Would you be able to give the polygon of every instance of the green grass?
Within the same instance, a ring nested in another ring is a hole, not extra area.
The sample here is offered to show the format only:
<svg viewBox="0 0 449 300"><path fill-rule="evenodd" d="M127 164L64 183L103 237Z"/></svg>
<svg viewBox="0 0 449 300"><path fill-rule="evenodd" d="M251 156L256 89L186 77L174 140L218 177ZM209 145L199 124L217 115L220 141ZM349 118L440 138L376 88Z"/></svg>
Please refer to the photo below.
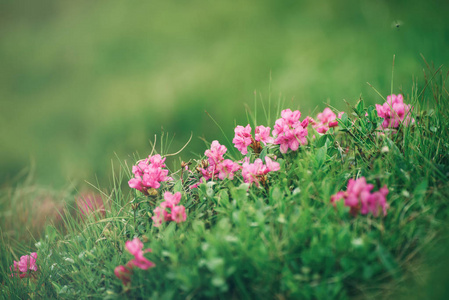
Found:
<svg viewBox="0 0 449 300"><path fill-rule="evenodd" d="M18 243L18 238L2 228L1 259L0 267L2 295L11 299L34 298L101 298L112 299L133 298L168 299L342 299L408 297L419 299L444 297L444 289L431 288L433 283L442 281L428 276L434 269L432 265L444 254L448 215L449 179L449 94L446 87L447 77L443 71L429 68L425 80L416 82L405 95L405 102L414 105L412 115L416 122L413 126L402 126L396 133L378 134L380 121L370 105L361 100L339 120L339 129L310 140L308 145L294 152L280 153L278 147L270 147L266 153L277 155L282 170L270 174L266 188L245 185L239 175L234 179L201 184L198 189L191 190L179 179L179 173L173 174L175 182L163 184L156 197L147 197L125 186L131 175L129 167L123 163L107 188L99 189L106 207L106 215L94 214L81 221L71 200L58 227L49 224L39 240ZM341 202L334 208L330 203L330 196L345 188L348 179L363 177L375 185L375 190L386 184L390 191L387 199L390 206L387 216L375 218L371 215L351 216ZM146 271L136 269L127 288L114 275L114 267L124 264L132 258L124 247L125 242L139 236L153 252L145 255L157 266ZM186 206L188 217L185 223L165 223L159 228L153 226L150 216L165 190L183 192L181 203ZM37 250L39 269L36 280L9 278L9 268L13 261L33 250ZM21 215L14 202L5 210L8 215ZM16 196L27 188L28 184L8 193ZM17 233L26 231L26 224L16 224ZM1 202L4 206L10 198L4 195ZM263 115L258 114L257 121L262 124ZM232 132L232 128L223 127L224 132ZM280 116L272 114L271 122Z"/></svg>
<svg viewBox="0 0 449 300"><path fill-rule="evenodd" d="M65 3L58 1L41 1L24 4L11 1L0 2L0 102L0 184L7 184L21 170L34 162L37 182L56 188L85 180L107 184L111 159L115 159L114 152L132 164L132 152L147 153L150 147L148 141L164 127L166 132L177 134L172 149L178 149L193 132L191 147L182 154L185 160L203 152L202 136L211 141L220 133L203 111L208 111L223 128L229 128L246 116L242 103L253 103L253 90L266 97L271 72L272 99L280 97L291 107L312 115L327 102L340 109L346 109L342 98L354 105L361 93L370 105L380 100L365 81L384 91L390 88L392 56L396 55L395 85L398 90L411 91L411 76L419 76L425 64L421 61L420 53L437 64L447 63L448 35L447 1L337 1L259 1L188 1L144 1L134 4L115 0L98 2L84 1ZM391 26L396 19L404 23L398 28Z"/></svg>

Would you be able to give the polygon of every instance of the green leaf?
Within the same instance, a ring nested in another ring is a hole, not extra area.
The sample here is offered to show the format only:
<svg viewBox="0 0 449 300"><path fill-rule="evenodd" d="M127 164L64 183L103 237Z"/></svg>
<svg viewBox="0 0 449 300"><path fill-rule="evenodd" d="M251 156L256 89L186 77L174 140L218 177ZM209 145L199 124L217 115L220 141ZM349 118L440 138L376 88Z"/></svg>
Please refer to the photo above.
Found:
<svg viewBox="0 0 449 300"><path fill-rule="evenodd" d="M328 138L328 135L325 134L321 136L316 140L316 146L319 148L324 146L325 145Z"/></svg>
<svg viewBox="0 0 449 300"><path fill-rule="evenodd" d="M229 203L229 195L227 191L228 190L222 189L218 194L218 203L224 206L227 206Z"/></svg>
<svg viewBox="0 0 449 300"><path fill-rule="evenodd" d="M267 148L265 148L267 147L263 148L259 156L259 158L263 161L265 161L265 157L267 154Z"/></svg>
<svg viewBox="0 0 449 300"><path fill-rule="evenodd" d="M341 123L345 126L343 127L347 127L348 121L348 115L345 113L344 113L341 118Z"/></svg>
<svg viewBox="0 0 449 300"><path fill-rule="evenodd" d="M174 186L173 189L174 192L181 192L183 191L182 186L182 181L180 180L178 180Z"/></svg>
<svg viewBox="0 0 449 300"><path fill-rule="evenodd" d="M376 107L370 106L368 108L368 117L370 121L370 122L375 123L377 122L377 112L375 108Z"/></svg>
<svg viewBox="0 0 449 300"><path fill-rule="evenodd" d="M364 102L361 98L356 105L355 110L356 113L360 116L362 116L364 111Z"/></svg>
<svg viewBox="0 0 449 300"><path fill-rule="evenodd" d="M317 167L320 168L324 163L326 156L327 151L327 147L325 145L317 150L315 158L316 158Z"/></svg>

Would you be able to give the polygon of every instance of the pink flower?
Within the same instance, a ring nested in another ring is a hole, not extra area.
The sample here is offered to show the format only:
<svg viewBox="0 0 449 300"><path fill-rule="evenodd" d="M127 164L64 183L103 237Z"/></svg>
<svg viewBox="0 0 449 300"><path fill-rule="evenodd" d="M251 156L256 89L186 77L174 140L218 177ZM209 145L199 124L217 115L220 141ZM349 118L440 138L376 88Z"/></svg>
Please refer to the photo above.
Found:
<svg viewBox="0 0 449 300"><path fill-rule="evenodd" d="M345 193L346 192L340 191L338 192L334 195L331 196L331 203L334 204L339 200L344 198L345 197Z"/></svg>
<svg viewBox="0 0 449 300"><path fill-rule="evenodd" d="M270 172L275 171L279 171L280 167L279 163L272 161L269 157L265 157L266 165L263 164L262 160L258 157L251 165L248 161L244 161L242 167L242 176L245 182L250 184L254 182L259 187L259 181L265 181L264 175Z"/></svg>
<svg viewBox="0 0 449 300"><path fill-rule="evenodd" d="M220 145L218 141L214 140L211 145L211 149L205 151L205 154L208 158L209 164L213 166L217 164L223 160L223 155L226 153L227 149L224 145Z"/></svg>
<svg viewBox="0 0 449 300"><path fill-rule="evenodd" d="M286 109L281 112L281 116L286 122L290 127L296 127L298 124L299 120L301 116L301 112L298 110L292 112L290 109Z"/></svg>
<svg viewBox="0 0 449 300"><path fill-rule="evenodd" d="M143 270L146 270L152 267L155 267L155 264L143 256L143 253L138 254L140 255L135 256L135 259L130 261L133 265Z"/></svg>
<svg viewBox="0 0 449 300"><path fill-rule="evenodd" d="M27 277L28 275L28 271L37 271L38 269L36 262L37 258L37 254L38 253L34 252L29 255L27 255L21 256L20 260L18 262L16 261L13 262L13 266L10 266L10 270L12 273L11 277L12 276L17 275L21 278ZM23 273L24 274L19 274L19 272Z"/></svg>
<svg viewBox="0 0 449 300"><path fill-rule="evenodd" d="M241 169L241 166L237 163L229 159L226 159L217 166L217 169L219 173L218 176L219 179L224 180L226 177L233 181L234 175L234 173Z"/></svg>
<svg viewBox="0 0 449 300"><path fill-rule="evenodd" d="M367 206L362 205L361 212L364 213L372 212L375 217L377 217L379 213L380 210L382 210L384 217L387 213L387 210L389 206L386 202L386 196L388 195L389 191L385 184L385 186L383 187L378 191L371 194L369 199L365 205Z"/></svg>
<svg viewBox="0 0 449 300"><path fill-rule="evenodd" d="M247 163L249 162L244 162L242 166L242 174L243 178L246 183L256 183L257 186L259 186L259 178L257 177L264 175L264 168L262 160L259 158L255 160L253 164Z"/></svg>
<svg viewBox="0 0 449 300"><path fill-rule="evenodd" d="M143 246L144 246L140 239L136 237L131 241L127 241L125 244L126 249L127 249L130 254L135 255L140 252L142 252Z"/></svg>
<svg viewBox="0 0 449 300"><path fill-rule="evenodd" d="M344 199L344 205L350 207L350 213L355 216L360 211L363 216L371 212L376 218L379 213L379 209L383 211L384 217L387 213L388 204L386 202L386 196L389 192L386 186L382 187L378 192L371 192L373 188L373 184L367 184L364 176L356 180L350 179L348 182L347 190L345 192L341 191L337 192L335 195L331 196L331 203L335 205L336 201Z"/></svg>
<svg viewBox="0 0 449 300"><path fill-rule="evenodd" d="M144 160L142 160L138 161L137 166L133 166L132 169L133 174L135 174L137 176L142 176L144 172L144 171L148 166L147 161L148 163L148 159Z"/></svg>
<svg viewBox="0 0 449 300"><path fill-rule="evenodd" d="M128 181L129 187L136 189L142 192L144 187L142 183L142 179L140 178L133 178Z"/></svg>
<svg viewBox="0 0 449 300"><path fill-rule="evenodd" d="M150 163L151 164L155 167L160 168L166 167L165 163L166 158L162 158L161 155L157 154L158 155L151 156L150 155L148 159Z"/></svg>
<svg viewBox="0 0 449 300"><path fill-rule="evenodd" d="M227 152L227 148L223 145L220 145L218 141L214 140L211 145L211 149L205 150L205 154L208 158L209 166L200 169L202 174L206 181L218 175L218 166L224 159L223 155Z"/></svg>
<svg viewBox="0 0 449 300"><path fill-rule="evenodd" d="M336 118L336 116L329 107L326 107L323 112L318 114L317 117L318 121L319 119L321 123L328 123L335 120Z"/></svg>
<svg viewBox="0 0 449 300"><path fill-rule="evenodd" d="M397 95L393 94L388 96L387 97L387 101L382 105L376 104L376 109L379 116L380 117L385 119L382 123L382 128L395 128L399 127L399 124L402 123L407 126L414 123L414 119L411 118L411 114L412 106L404 104L403 100L403 96L401 94Z"/></svg>
<svg viewBox="0 0 449 300"><path fill-rule="evenodd" d="M186 219L185 207L181 205L177 206L181 199L183 195L179 192L173 194L167 191L164 194L165 201L161 203L158 207L156 207L153 211L154 216L152 217L154 226L157 227L161 226L163 222L167 222L174 221L178 223L180 222L184 222ZM170 213L166 210L170 208Z"/></svg>
<svg viewBox="0 0 449 300"><path fill-rule="evenodd" d="M180 192L176 192L175 195L168 191L167 190L164 194L164 199L167 201L164 201L161 205L161 207L168 208L172 208L177 205L180 201L182 197L182 195Z"/></svg>
<svg viewBox="0 0 449 300"><path fill-rule="evenodd" d="M308 116L299 124L304 128L305 128L310 124L308 123L312 123L312 124L316 122L310 117Z"/></svg>
<svg viewBox="0 0 449 300"><path fill-rule="evenodd" d="M321 124L318 124L315 128L315 130L319 133L323 134L327 132L329 129L329 127L325 125Z"/></svg>
<svg viewBox="0 0 449 300"><path fill-rule="evenodd" d="M164 208L162 208L158 206L153 211L153 216L152 218L154 226L157 227L161 226L165 219L167 213Z"/></svg>
<svg viewBox="0 0 449 300"><path fill-rule="evenodd" d="M134 259L130 260L125 266L121 265L117 266L114 270L116 277L122 281L123 285L127 285L131 280L131 276L133 272L134 266L141 269L146 270L152 267L155 267L155 264L144 257L144 253L151 252L150 248L143 250L144 246L140 239L136 237L132 241L128 241L124 244L129 253L133 255Z"/></svg>
<svg viewBox="0 0 449 300"><path fill-rule="evenodd" d="M249 124L245 127L241 126L240 125L235 128L235 136L233 140L235 147L244 155L248 154L247 153L247 148L252 142L251 128Z"/></svg>
<svg viewBox="0 0 449 300"><path fill-rule="evenodd" d="M274 143L280 145L280 149L281 153L287 153L289 147L292 151L296 151L299 147L300 144L305 145L308 143L306 137L308 133L307 129L302 127L302 126L298 124L296 128L290 128L281 133L275 138Z"/></svg>
<svg viewBox="0 0 449 300"><path fill-rule="evenodd" d="M318 118L319 122L315 122L314 121L313 126L318 133L322 133L322 134L326 133L329 129L330 128L338 126L337 116L330 108L326 107L323 111L317 115L317 120ZM338 113L338 118L342 118L343 112Z"/></svg>
<svg viewBox="0 0 449 300"><path fill-rule="evenodd" d="M217 176L218 172L218 165L210 165L212 166L208 166L206 169L202 168L201 171L202 174L205 180L208 180L212 178Z"/></svg>
<svg viewBox="0 0 449 300"><path fill-rule="evenodd" d="M329 123L329 128L337 127L338 125L338 121L334 121Z"/></svg>
<svg viewBox="0 0 449 300"><path fill-rule="evenodd" d="M181 205L180 206L176 206L172 208L171 212L172 220L176 222L177 223L185 222L186 220L185 206Z"/></svg>
<svg viewBox="0 0 449 300"><path fill-rule="evenodd" d="M197 184L190 185L189 188L190 189L198 188L200 183L195 183Z"/></svg>
<svg viewBox="0 0 449 300"><path fill-rule="evenodd" d="M273 134L275 138L274 140L274 144L279 144L281 153L286 153L290 149L295 152L298 149L300 144L304 145L308 143L306 137L308 133L307 128L302 126L301 124L308 126L310 119L307 119L307 121L299 122L301 114L298 110L293 112L289 109L281 111L282 118L276 120L274 127Z"/></svg>
<svg viewBox="0 0 449 300"><path fill-rule="evenodd" d="M166 168L165 162L165 158L162 158L158 153L157 155L151 156L144 160L138 161L137 166L133 166L132 171L135 177L129 180L128 183L130 187L138 190L145 194L148 194L147 190L150 188L154 188L156 189L160 187L160 182L164 182L172 179L166 175L168 175L168 170L162 168Z"/></svg>
<svg viewBox="0 0 449 300"><path fill-rule="evenodd" d="M255 140L263 142L265 144L269 143L273 143L274 141L273 137L270 136L271 127L265 127L261 125L262 126L257 126L255 130Z"/></svg>
<svg viewBox="0 0 449 300"><path fill-rule="evenodd" d="M118 279L119 279L122 281L123 285L128 285L131 280L131 276L133 272L132 269L132 264L129 264L128 262L127 266L120 265L115 268L114 273Z"/></svg>
<svg viewBox="0 0 449 300"><path fill-rule="evenodd" d="M266 167L265 174L269 172L272 172L280 170L280 167L279 163L275 162L274 162L267 156L265 157Z"/></svg>
<svg viewBox="0 0 449 300"><path fill-rule="evenodd" d="M234 177L234 173L241 168L238 164L229 159L225 159L223 157L227 150L225 146L220 145L218 141L214 141L211 146L211 150L206 150L205 154L208 158L209 166L200 169L202 175L204 180L208 180L212 178L218 178L222 180L227 177L232 180ZM191 186L191 188L196 188L199 184ZM250 126L248 130L251 130ZM239 127L243 128L242 126Z"/></svg>
<svg viewBox="0 0 449 300"><path fill-rule="evenodd" d="M126 249L135 257L135 259L130 261L131 264L135 266L144 270L145 270L156 265L155 264L144 257L143 253L151 252L151 249L142 250L144 245L143 244L137 237L131 241L127 241L125 244Z"/></svg>

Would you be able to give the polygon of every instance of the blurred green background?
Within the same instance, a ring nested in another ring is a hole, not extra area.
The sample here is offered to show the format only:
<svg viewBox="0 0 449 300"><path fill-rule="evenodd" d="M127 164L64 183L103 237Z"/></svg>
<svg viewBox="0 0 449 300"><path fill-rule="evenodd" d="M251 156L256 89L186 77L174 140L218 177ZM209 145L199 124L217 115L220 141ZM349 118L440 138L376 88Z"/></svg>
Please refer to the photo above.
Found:
<svg viewBox="0 0 449 300"><path fill-rule="evenodd" d="M380 97L366 84L367 80L386 96L390 91L392 56L396 54L395 73L395 92L410 92L414 76L421 76L424 65L419 53L438 65L447 63L449 48L449 1L260 1L33 1L25 2L0 0L0 185L9 184L18 173L31 165L35 165L35 175L39 183L55 187L84 180L106 182L111 172L111 160L115 159L114 152L129 164L133 164L133 153L138 152L142 158L150 153L149 140L163 128L167 133L176 134L171 148L173 152L180 148L193 131L193 140L180 156L185 160L205 151L204 142L199 138L224 140L220 131L206 114L206 109L232 139L234 124L246 124L245 103L254 108L254 90L266 101L269 95L270 75L272 100L283 98L289 108L301 108L302 114L316 113L328 103L339 109L346 109L343 98L354 104L360 93L370 103L381 102Z"/></svg>

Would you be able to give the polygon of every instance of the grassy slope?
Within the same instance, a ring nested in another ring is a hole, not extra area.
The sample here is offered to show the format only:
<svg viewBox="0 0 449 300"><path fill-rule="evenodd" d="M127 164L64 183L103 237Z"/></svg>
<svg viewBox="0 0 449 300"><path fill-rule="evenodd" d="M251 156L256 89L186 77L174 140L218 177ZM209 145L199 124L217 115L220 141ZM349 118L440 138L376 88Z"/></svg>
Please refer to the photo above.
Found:
<svg viewBox="0 0 449 300"><path fill-rule="evenodd" d="M180 224L171 223L160 228L153 227L148 215L162 196L149 199L121 187L120 182L127 181L130 175L127 169L119 174L104 197L109 209L105 217L96 216L81 222L69 214L65 216L66 228L60 232L50 225L37 247L40 269L37 282L7 278L7 267L26 250L12 246L4 232L5 243L1 243L2 292L5 297L82 298L88 297L117 299L126 296L158 299L187 298L295 298L344 299L348 297L383 297L410 291L402 281L408 280L416 285L426 268L419 267L433 261L424 255L441 237L447 223L449 188L449 118L448 93L444 86L445 78L440 71L426 84L412 90L406 101L414 105L415 126L401 128L397 134L379 136L364 114L373 110L360 104L341 121L339 131L311 141L308 147L282 155L275 147L268 151L277 155L282 170L270 176L268 189L252 187L248 190L239 178L200 186L198 190L191 191L179 181L163 188L183 192L182 203L189 209L187 222ZM377 188L385 184L389 187L388 201L390 208L386 217L375 219L372 215L352 217L344 206L331 207L329 197L345 187L348 179L363 176ZM128 261L131 257L124 249L124 242L139 235L154 252L146 255L158 266L147 271L138 270L133 274L131 287L124 289L113 273L115 267ZM435 297L436 289L419 290L411 296Z"/></svg>

